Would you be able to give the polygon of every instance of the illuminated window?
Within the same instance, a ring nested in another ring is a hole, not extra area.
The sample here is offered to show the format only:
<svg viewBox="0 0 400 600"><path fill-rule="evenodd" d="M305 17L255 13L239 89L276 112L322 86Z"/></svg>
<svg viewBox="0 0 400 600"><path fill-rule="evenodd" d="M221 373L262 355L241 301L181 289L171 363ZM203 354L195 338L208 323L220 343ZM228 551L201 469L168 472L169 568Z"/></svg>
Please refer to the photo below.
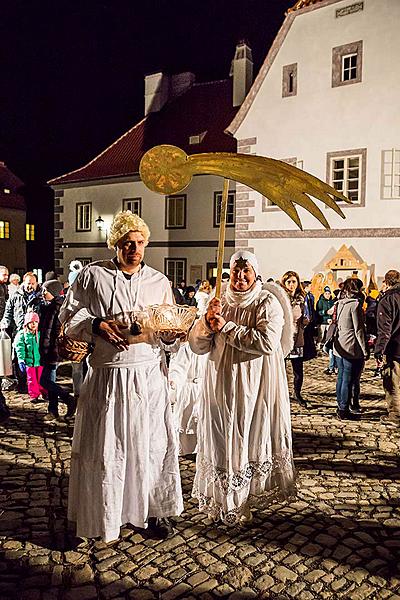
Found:
<svg viewBox="0 0 400 600"><path fill-rule="evenodd" d="M26 227L26 240L29 241L33 241L35 238L35 225L33 224L28 224L27 222Z"/></svg>
<svg viewBox="0 0 400 600"><path fill-rule="evenodd" d="M10 194L11 192L12 191L8 188L4 188L3 191L5 194Z"/></svg>
<svg viewBox="0 0 400 600"><path fill-rule="evenodd" d="M10 237L10 223L7 221L0 221L0 239L9 239Z"/></svg>

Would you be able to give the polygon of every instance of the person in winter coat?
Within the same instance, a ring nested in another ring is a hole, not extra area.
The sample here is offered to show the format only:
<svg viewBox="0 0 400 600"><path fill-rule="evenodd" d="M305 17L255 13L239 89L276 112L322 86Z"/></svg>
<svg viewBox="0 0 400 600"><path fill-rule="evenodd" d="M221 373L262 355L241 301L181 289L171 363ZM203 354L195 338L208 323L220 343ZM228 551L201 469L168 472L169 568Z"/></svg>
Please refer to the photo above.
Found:
<svg viewBox="0 0 400 600"><path fill-rule="evenodd" d="M23 329L18 332L14 340L14 347L18 362L21 372L26 372L27 380L28 393L32 401L38 401L40 397L47 398L47 391L39 384L43 368L40 364L40 358L39 343L40 333L38 332L39 316L36 312L30 311L25 316Z"/></svg>
<svg viewBox="0 0 400 600"><path fill-rule="evenodd" d="M38 283L36 274L32 272L27 272L23 277L23 282L19 289L7 300L1 325L9 330L11 338L14 339L17 332L23 329L25 316L28 311L32 311L36 312L40 315L41 305L42 307L41 289ZM17 359L14 352L13 361L13 368L15 376L17 380L17 390L21 393L27 393L26 373L22 373L19 368Z"/></svg>
<svg viewBox="0 0 400 600"><path fill-rule="evenodd" d="M353 420L357 418L360 411L359 399L360 391L360 380L366 359L369 355L366 337L363 312L358 298L359 289L354 279L349 279L344 282L341 296L337 303L336 315L337 331L333 341L333 352L336 357L338 372L336 387L336 392L338 408L337 414L340 419L348 419Z"/></svg>
<svg viewBox="0 0 400 600"><path fill-rule="evenodd" d="M15 273L12 273L9 277L8 294L10 298L19 288L20 286L21 276ZM0 312L0 319L1 317L1 310Z"/></svg>
<svg viewBox="0 0 400 600"><path fill-rule="evenodd" d="M197 307L197 302L195 298L195 289L193 286L189 286L185 289L184 300L184 304L189 306L193 306Z"/></svg>
<svg viewBox="0 0 400 600"><path fill-rule="evenodd" d="M57 347L57 338L60 332L61 326L58 317L59 312L64 299L60 294L63 288L62 283L58 280L48 280L43 285L43 297L46 304L43 308L39 326L40 332L39 348L40 348L41 363L43 367L40 383L48 392L49 405L48 406L48 413L45 417L45 421L53 421L59 418L58 405L59 399L67 405L67 412L65 418L69 419L74 415L76 408L76 400L63 387L56 383L56 374L59 358Z"/></svg>
<svg viewBox="0 0 400 600"><path fill-rule="evenodd" d="M292 365L294 377L294 394L295 398L303 407L307 408L307 403L301 395L304 375L303 374L303 361L308 358L304 357L304 330L310 321L305 315L305 294L300 282L299 275L293 271L287 271L283 276L281 282L282 287L286 290L291 304L295 329L293 343L293 347L288 357Z"/></svg>
<svg viewBox="0 0 400 600"><path fill-rule="evenodd" d="M377 316L377 336L374 355L378 362L378 366L383 368L383 385L387 404L388 416L381 416L381 422L389 427L399 429L400 425L400 273L396 270L389 270L385 275L384 281L387 288L378 305Z"/></svg>
<svg viewBox="0 0 400 600"><path fill-rule="evenodd" d="M324 345L325 341L326 335L327 330L332 320L332 312L331 310L335 302L334 298L332 296L331 290L329 286L325 286L323 292L320 296L317 303L316 307L317 317L319 325L318 330L318 343L320 348Z"/></svg>

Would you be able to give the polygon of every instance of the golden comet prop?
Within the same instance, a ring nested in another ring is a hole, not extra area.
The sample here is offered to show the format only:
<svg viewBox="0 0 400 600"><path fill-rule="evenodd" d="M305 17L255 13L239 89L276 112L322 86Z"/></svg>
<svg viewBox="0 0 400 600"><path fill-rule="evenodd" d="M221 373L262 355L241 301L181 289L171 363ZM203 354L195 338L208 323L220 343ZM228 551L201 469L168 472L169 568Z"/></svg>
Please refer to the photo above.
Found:
<svg viewBox="0 0 400 600"><path fill-rule="evenodd" d="M320 200L343 218L346 218L336 201L350 202L344 195L316 177L291 165L272 158L244 154L224 153L207 153L188 155L180 148L169 145L160 145L151 149L143 156L139 168L141 179L149 189L157 193L166 195L179 193L189 185L193 176L197 174L210 174L225 177L221 216L220 233L218 251L218 266L221 262L220 271L217 271L217 284L216 297L219 296L223 259L225 232L226 208L225 204L225 219L223 213L224 196L226 205L229 179L239 182L262 194L282 210L302 229L302 224L295 205L302 207L312 214L325 228L330 229L329 222L310 196Z"/></svg>

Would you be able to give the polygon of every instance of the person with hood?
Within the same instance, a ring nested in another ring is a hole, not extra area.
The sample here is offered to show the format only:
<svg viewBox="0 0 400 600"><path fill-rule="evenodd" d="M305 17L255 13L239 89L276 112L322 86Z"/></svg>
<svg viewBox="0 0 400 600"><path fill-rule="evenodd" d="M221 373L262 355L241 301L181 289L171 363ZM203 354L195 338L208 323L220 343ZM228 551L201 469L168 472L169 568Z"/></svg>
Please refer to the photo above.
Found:
<svg viewBox="0 0 400 600"><path fill-rule="evenodd" d="M48 406L48 412L44 419L47 421L53 421L59 419L58 404L60 400L67 405L67 412L65 417L68 421L74 415L76 407L76 400L70 395L68 391L56 382L56 375L59 359L57 344L57 339L61 329L61 325L58 317L60 309L64 299L61 295L63 287L59 279L44 281L42 288L43 297L45 304L42 310L39 327L40 333L39 345L41 360L41 364L43 369L40 381L41 386L47 390L49 403Z"/></svg>
<svg viewBox="0 0 400 600"><path fill-rule="evenodd" d="M340 297L336 305L336 317L337 331L333 338L333 352L336 358L338 372L336 386L336 394L338 407L337 412L339 419L352 420L357 419L360 411L359 397L360 393L360 381L365 362L369 356L369 352L366 337L363 312L359 299L359 287L353 278L345 280Z"/></svg>
<svg viewBox="0 0 400 600"><path fill-rule="evenodd" d="M68 283L70 287L71 286L72 286L79 274L82 270L83 269L83 265L81 261L80 261L76 259L74 261L73 259L69 265Z"/></svg>
<svg viewBox="0 0 400 600"><path fill-rule="evenodd" d="M19 288L21 279L20 275L16 274L17 273L13 273L9 276L8 295L10 298Z"/></svg>
<svg viewBox="0 0 400 600"><path fill-rule="evenodd" d="M27 380L28 394L33 402L38 401L40 397L47 398L47 391L40 385L40 381L43 369L41 365L39 346L40 333L38 332L39 320L39 315L32 311L28 311L25 316L23 329L18 332L14 340L14 347L18 362L21 372L26 372Z"/></svg>
<svg viewBox="0 0 400 600"><path fill-rule="evenodd" d="M192 351L201 355L209 353L206 365L203 388L199 407L197 461L192 495L199 500L199 509L215 519L230 525L251 520L251 510L276 501L277 497L291 496L294 485L294 471L291 440L290 405L284 358L291 346L293 333L288 299L284 291L273 283L265 290L257 277L259 271L256 256L248 251L239 251L230 258L230 279L222 291L221 298L211 299L206 313L195 324L188 335Z"/></svg>

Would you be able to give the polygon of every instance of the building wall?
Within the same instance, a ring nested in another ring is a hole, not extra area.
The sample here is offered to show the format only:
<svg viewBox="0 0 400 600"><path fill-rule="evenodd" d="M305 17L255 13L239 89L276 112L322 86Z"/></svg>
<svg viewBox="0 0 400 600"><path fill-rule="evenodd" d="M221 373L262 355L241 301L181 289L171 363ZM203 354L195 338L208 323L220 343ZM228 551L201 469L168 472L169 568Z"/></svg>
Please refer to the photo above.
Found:
<svg viewBox="0 0 400 600"><path fill-rule="evenodd" d="M165 229L165 197L149 191L141 181L118 181L71 187L64 189L55 188L56 204L55 208L56 250L56 265L63 277L67 278L69 261L76 258L89 258L96 260L112 257L115 253L107 249L105 241L106 235L104 231L99 231L95 223L96 219L101 216L107 229L110 225L113 215L123 207L123 199L140 197L142 201L142 216L151 230L151 242L146 251L146 262L164 273L164 258L185 258L187 262L187 279L190 280L190 267L195 266L202 266L202 277L206 276L206 263L215 262L219 229L213 226L214 212L214 192L222 191L223 179L213 176L195 176L190 186L182 193L187 195L186 208L186 229ZM92 202L92 213L91 232L77 232L75 227L76 219L76 204L83 202ZM227 228L226 238L232 245L234 238L234 228ZM227 247L224 260L229 261L232 248ZM236 188L233 182L230 189Z"/></svg>
<svg viewBox="0 0 400 600"><path fill-rule="evenodd" d="M235 244L254 247L261 255L260 261L264 271L270 273L270 260L274 265L274 271L282 273L289 267L299 270L304 276L312 274L314 267L332 247L339 248L342 243L351 244L368 263L374 265L376 274L381 276L388 268L400 265L395 249L400 219L400 199L383 200L381 196L381 150L400 149L400 112L398 108L400 85L397 68L388 57L400 56L400 2L396 0L363 0L363 10L337 18L336 11L353 3L348 1L318 3L287 17L283 30L288 29L283 41L247 114L236 133L237 140L252 139L248 152L280 159L295 157L303 162L303 169L325 181L327 177L327 153L355 149L366 149L367 161L365 206L344 206L345 222L330 209L322 208L334 232L333 237L313 237L322 225L304 210L298 210L307 234L294 237L297 227L285 214L275 208L263 210L260 195L247 191L254 206L250 207L248 224L239 234ZM332 88L332 48L359 41L363 41L362 82ZM282 67L297 63L297 95L282 98Z"/></svg>
<svg viewBox="0 0 400 600"><path fill-rule="evenodd" d="M6 266L10 272L21 271L26 272L26 253L25 224L26 220L25 215L25 211L8 208L0 208L0 220L8 221L10 224L10 239L0 239L0 263Z"/></svg>

